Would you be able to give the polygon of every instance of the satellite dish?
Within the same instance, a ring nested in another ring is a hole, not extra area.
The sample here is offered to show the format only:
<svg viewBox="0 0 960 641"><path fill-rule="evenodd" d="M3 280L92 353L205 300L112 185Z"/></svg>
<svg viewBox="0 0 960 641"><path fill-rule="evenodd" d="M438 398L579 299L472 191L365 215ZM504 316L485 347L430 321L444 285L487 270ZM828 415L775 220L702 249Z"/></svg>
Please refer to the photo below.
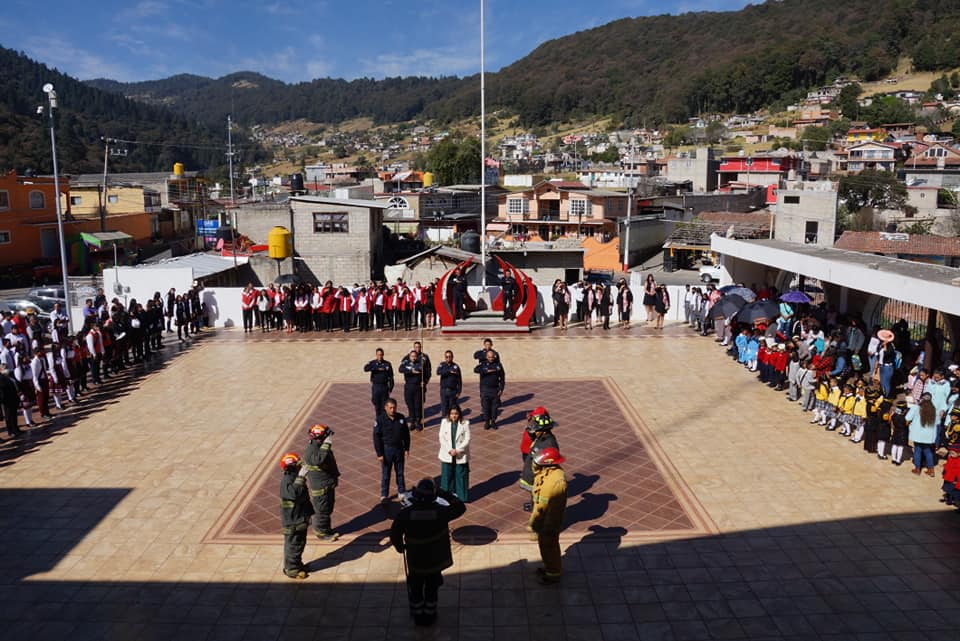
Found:
<svg viewBox="0 0 960 641"><path fill-rule="evenodd" d="M47 83L43 85L42 89L44 93L48 93L48 94L54 90L54 86L50 83Z"/></svg>

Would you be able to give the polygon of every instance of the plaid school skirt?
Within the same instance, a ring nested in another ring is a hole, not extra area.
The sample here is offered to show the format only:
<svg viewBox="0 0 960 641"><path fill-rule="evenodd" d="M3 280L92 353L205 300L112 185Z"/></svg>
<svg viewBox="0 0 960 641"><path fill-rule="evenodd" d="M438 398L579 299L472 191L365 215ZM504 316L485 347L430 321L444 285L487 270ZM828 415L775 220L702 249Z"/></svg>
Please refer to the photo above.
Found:
<svg viewBox="0 0 960 641"><path fill-rule="evenodd" d="M864 425L865 421L864 417L853 415L844 415L844 421L850 426L854 428L858 429Z"/></svg>
<svg viewBox="0 0 960 641"><path fill-rule="evenodd" d="M827 413L828 409L832 407L828 403L826 400L815 400L815 410L823 413Z"/></svg>
<svg viewBox="0 0 960 641"><path fill-rule="evenodd" d="M826 418L829 419L837 418L841 415L837 410L836 406L829 403L825 401L825 406L824 410Z"/></svg>

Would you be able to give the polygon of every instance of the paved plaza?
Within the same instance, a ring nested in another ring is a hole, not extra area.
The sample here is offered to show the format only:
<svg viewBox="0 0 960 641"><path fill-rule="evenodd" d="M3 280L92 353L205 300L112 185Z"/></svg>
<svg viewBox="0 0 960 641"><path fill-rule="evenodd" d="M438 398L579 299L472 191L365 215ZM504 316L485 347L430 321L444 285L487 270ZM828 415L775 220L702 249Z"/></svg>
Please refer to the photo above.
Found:
<svg viewBox="0 0 960 641"><path fill-rule="evenodd" d="M0 442L0 639L403 640L695 640L700 639L923 640L960 639L960 515L938 503L940 480L915 476L808 422L805 414L725 356L715 343L677 324L664 329L546 331L495 340L508 376L499 431L475 429L471 453L471 502L464 517L452 524L455 566L446 574L436 628L415 629L408 615L402 560L385 537L397 505L379 507L379 474L371 443L372 409L363 365L381 345L395 367L417 337L436 366L447 348L468 371L481 337L444 337L434 333L264 336L225 329L182 349L168 337L165 360L135 379L121 380L20 440ZM277 489L279 453L306 446L306 428L317 421L335 428L335 449L342 473L333 522L344 538L334 544L308 540L309 579L298 583L282 576ZM562 585L542 586L536 581L537 547L524 536L523 492L518 489L519 441L526 411L544 404L554 417L570 483ZM413 435L407 482L439 474L436 438L438 381L430 382L428 428ZM467 374L463 393L467 419L479 416L477 377Z"/></svg>

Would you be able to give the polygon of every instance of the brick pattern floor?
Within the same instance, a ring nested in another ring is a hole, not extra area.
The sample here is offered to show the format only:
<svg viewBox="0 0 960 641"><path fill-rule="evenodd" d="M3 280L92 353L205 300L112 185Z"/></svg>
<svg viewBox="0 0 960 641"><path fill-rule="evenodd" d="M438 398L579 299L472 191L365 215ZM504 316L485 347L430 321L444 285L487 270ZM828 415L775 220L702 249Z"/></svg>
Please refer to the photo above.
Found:
<svg viewBox="0 0 960 641"><path fill-rule="evenodd" d="M579 380L571 381L508 381L497 430L484 430L475 417L480 415L477 391L466 391L461 401L466 418L472 419L470 455L471 500L466 515L457 522L456 539L465 542L490 539L513 540L525 537L526 514L519 508L530 495L518 487L520 462L519 443L528 410L545 404L558 424L555 433L570 467L565 539L578 540L597 524L613 525L624 537L690 535L703 531L706 519L700 514L689 515L677 494L683 494L682 482L666 468L669 482L639 427L632 426L610 391L612 383L606 380ZM334 526L346 539L383 531L400 505L395 502L386 510L379 506L380 466L371 449L372 415L367 384L333 383L311 397L307 407L293 421L249 487L224 519L228 522L207 540L275 544L278 525L277 490L281 473L276 462L280 452L304 451L306 427L317 422L335 428L334 449L342 475L336 498ZM424 476L439 476L438 446L439 404L433 402L438 387L433 383L428 389L426 430L414 433L405 475L408 489ZM698 506L687 497L686 504L694 513Z"/></svg>

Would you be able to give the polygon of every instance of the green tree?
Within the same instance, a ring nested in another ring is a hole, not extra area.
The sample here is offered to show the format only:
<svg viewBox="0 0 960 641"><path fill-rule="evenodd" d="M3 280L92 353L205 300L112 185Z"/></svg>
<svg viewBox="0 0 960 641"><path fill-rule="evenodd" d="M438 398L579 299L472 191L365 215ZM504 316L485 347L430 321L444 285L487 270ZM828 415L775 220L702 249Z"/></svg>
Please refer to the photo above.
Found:
<svg viewBox="0 0 960 641"><path fill-rule="evenodd" d="M859 114L860 108L858 100L862 92L862 88L857 82L843 87L838 95L831 104L839 110L844 118L849 119L857 119Z"/></svg>
<svg viewBox="0 0 960 641"><path fill-rule="evenodd" d="M954 120L951 130L951 134L956 138L960 138L960 118Z"/></svg>
<svg viewBox="0 0 960 641"><path fill-rule="evenodd" d="M663 141L665 146L670 147L677 147L686 143L689 138L690 132L690 128L684 125L680 125L672 128L669 133L665 136Z"/></svg>
<svg viewBox="0 0 960 641"><path fill-rule="evenodd" d="M840 200L844 203L850 214L854 215L867 208L874 209L903 210L907 205L907 190L905 184L899 181L894 173L880 170L867 169L858 174L846 176L841 178L838 192Z"/></svg>
<svg viewBox="0 0 960 641"><path fill-rule="evenodd" d="M426 169L434 174L436 183L442 185L479 182L481 160L480 145L477 139L471 138L458 142L448 137L431 148L426 157Z"/></svg>
<svg viewBox="0 0 960 641"><path fill-rule="evenodd" d="M611 163L619 162L620 158L620 154L619 149L615 146L611 145L603 152L590 154L590 160L594 162Z"/></svg>
<svg viewBox="0 0 960 641"><path fill-rule="evenodd" d="M713 120L706 125L705 132L706 142L709 144L718 144L723 140L727 133L727 129L720 121Z"/></svg>
<svg viewBox="0 0 960 641"><path fill-rule="evenodd" d="M802 130L802 143L809 151L822 151L827 148L827 144L830 140L832 136L830 131L824 127L808 127Z"/></svg>

